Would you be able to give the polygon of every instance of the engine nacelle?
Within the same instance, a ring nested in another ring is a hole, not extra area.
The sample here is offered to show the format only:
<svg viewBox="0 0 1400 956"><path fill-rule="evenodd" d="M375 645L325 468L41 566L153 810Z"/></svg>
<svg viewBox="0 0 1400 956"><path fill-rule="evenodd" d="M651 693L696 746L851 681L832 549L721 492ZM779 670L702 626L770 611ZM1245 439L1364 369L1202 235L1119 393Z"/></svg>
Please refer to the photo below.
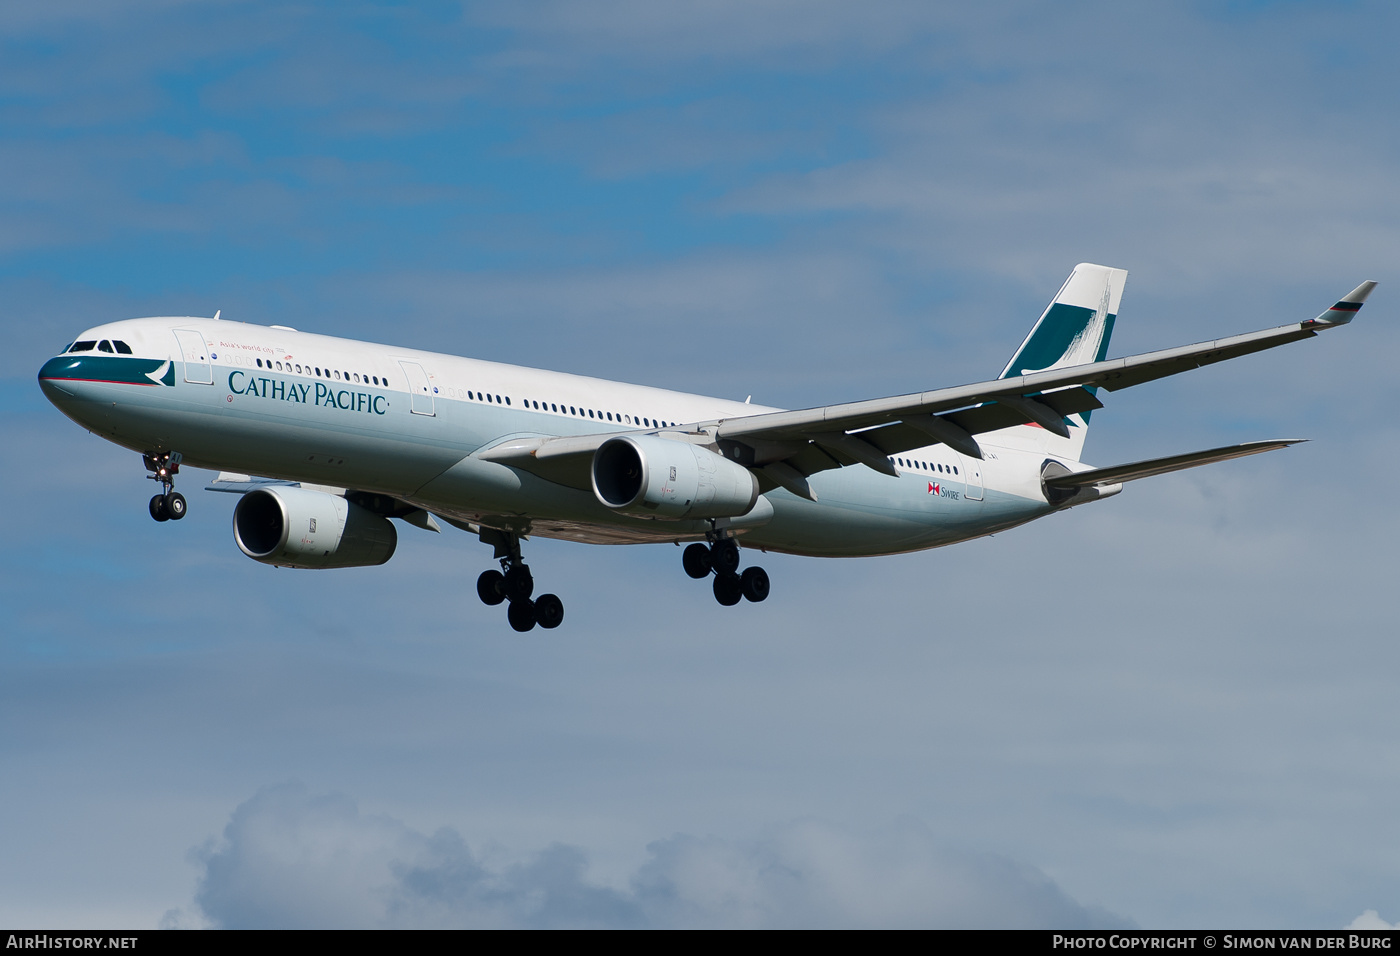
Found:
<svg viewBox="0 0 1400 956"><path fill-rule="evenodd" d="M234 510L233 525L235 541L244 554L260 562L277 566L312 569L372 566L386 563L396 550L397 532L388 519L333 494L287 486L274 486L252 491L243 496Z"/></svg>
<svg viewBox="0 0 1400 956"><path fill-rule="evenodd" d="M759 496L759 482L749 470L695 444L647 435L624 435L605 441L595 452L591 468L592 486L599 501L609 508L627 515L676 519L735 517L749 513Z"/></svg>

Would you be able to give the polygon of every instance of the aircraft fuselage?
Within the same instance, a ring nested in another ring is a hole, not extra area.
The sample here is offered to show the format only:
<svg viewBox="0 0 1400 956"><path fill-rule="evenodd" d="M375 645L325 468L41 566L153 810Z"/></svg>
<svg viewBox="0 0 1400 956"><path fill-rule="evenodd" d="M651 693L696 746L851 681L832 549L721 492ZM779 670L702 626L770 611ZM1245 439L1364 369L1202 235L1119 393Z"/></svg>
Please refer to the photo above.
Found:
<svg viewBox="0 0 1400 956"><path fill-rule="evenodd" d="M59 355L44 365L39 377L46 396L76 423L118 444L145 454L177 452L188 465L386 495L455 521L514 532L598 543L633 543L701 540L715 527L709 520L632 517L607 508L583 482L563 483L477 456L504 441L520 438L593 435L603 432L660 435L705 445L709 437L688 424L777 411L736 401L275 328L196 318L148 318L116 322L85 331L78 341L123 343L131 354L90 349ZM946 545L1018 525L1053 510L1039 484L1045 455L983 441L981 462L939 443L891 457L897 478L861 466L837 468L811 476L814 502L777 487L766 491L748 514L723 522L746 547L816 556L855 556L906 552Z"/></svg>

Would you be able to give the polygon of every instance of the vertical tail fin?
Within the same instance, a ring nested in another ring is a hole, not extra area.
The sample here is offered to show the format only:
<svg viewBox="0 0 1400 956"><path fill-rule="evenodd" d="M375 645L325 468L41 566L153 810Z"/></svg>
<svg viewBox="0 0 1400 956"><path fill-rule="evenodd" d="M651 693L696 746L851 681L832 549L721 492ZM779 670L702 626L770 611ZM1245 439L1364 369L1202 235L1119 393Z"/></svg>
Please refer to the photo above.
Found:
<svg viewBox="0 0 1400 956"><path fill-rule="evenodd" d="M1127 275L1127 271L1082 262L1076 267L1002 372L999 378L1010 378L1035 372L1096 362L1105 359ZM1065 418L1070 431L1070 438L1061 438L1036 425L1029 424L1001 430L987 437L992 443L1032 449L1074 460L1079 459L1087 432L1089 412Z"/></svg>

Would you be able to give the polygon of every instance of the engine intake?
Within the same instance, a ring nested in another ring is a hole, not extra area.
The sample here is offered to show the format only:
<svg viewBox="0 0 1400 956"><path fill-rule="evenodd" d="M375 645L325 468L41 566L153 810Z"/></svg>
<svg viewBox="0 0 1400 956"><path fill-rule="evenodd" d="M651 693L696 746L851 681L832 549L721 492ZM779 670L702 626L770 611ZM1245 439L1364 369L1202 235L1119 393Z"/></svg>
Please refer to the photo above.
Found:
<svg viewBox="0 0 1400 956"><path fill-rule="evenodd" d="M599 501L609 508L627 515L676 519L738 517L751 511L759 495L759 483L751 471L703 448L686 442L646 435L624 435L605 441L595 452L591 470L593 488Z"/></svg>
<svg viewBox="0 0 1400 956"><path fill-rule="evenodd" d="M311 569L374 566L387 562L396 550L397 532L388 519L335 495L293 487L275 486L249 492L241 498L232 515L235 541L244 554L260 562L276 566Z"/></svg>

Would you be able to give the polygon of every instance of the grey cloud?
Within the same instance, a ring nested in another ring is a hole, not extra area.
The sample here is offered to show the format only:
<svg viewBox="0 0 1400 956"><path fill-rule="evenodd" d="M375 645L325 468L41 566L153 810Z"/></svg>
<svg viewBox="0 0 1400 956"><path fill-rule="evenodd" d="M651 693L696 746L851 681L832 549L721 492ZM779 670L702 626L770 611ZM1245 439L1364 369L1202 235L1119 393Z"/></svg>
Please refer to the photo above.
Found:
<svg viewBox="0 0 1400 956"><path fill-rule="evenodd" d="M911 823L868 838L822 823L804 822L773 829L761 839L739 841L678 835L652 843L625 890L605 886L590 878L588 856L579 848L558 843L518 862L492 862L475 852L455 830L446 827L429 836L386 816L361 814L353 801L341 795L315 796L296 783L267 788L236 809L221 838L193 854L203 870L195 899L200 913L213 925L229 928L390 927L716 927L929 927L1104 928L1131 925L1118 916L1075 902L1039 870L990 854L955 851L940 846L924 828Z"/></svg>

